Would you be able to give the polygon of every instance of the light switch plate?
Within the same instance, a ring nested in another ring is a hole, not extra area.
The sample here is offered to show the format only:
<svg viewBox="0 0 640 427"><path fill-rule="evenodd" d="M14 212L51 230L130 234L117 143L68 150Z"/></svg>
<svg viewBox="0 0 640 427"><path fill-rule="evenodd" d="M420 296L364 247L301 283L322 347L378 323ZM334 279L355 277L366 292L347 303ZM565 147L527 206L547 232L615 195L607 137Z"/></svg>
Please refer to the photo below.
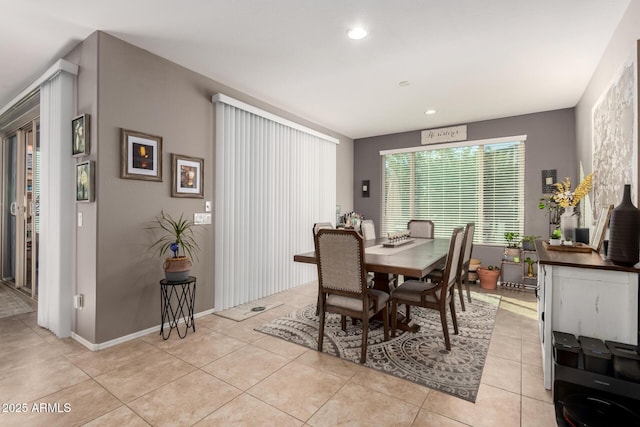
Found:
<svg viewBox="0 0 640 427"><path fill-rule="evenodd" d="M194 224L211 224L211 213L194 213Z"/></svg>
<svg viewBox="0 0 640 427"><path fill-rule="evenodd" d="M83 214L82 212L78 212L77 215L77 227L82 227L83 225Z"/></svg>
<svg viewBox="0 0 640 427"><path fill-rule="evenodd" d="M211 212L212 210L212 202L210 201L205 201L205 212Z"/></svg>

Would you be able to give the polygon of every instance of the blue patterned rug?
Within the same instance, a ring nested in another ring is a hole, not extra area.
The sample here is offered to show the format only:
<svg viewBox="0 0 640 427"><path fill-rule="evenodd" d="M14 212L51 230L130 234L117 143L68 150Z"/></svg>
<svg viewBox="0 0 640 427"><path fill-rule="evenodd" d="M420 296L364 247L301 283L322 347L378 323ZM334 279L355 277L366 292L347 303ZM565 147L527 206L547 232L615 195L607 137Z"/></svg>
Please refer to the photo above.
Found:
<svg viewBox="0 0 640 427"><path fill-rule="evenodd" d="M370 325L366 366L475 403L488 350L500 296L472 292L472 304L465 300L467 310L463 312L456 298L456 311L460 335L454 335L450 315L448 319L452 350L446 352L438 311L412 307L412 320L421 326L419 333L404 332L384 343L382 323L373 321ZM315 315L316 307L312 304L257 328L255 330L316 350L317 345L319 317ZM325 329L323 352L357 363L359 362L362 331L359 321L355 326L347 321L347 331L341 331L339 315L328 314Z"/></svg>

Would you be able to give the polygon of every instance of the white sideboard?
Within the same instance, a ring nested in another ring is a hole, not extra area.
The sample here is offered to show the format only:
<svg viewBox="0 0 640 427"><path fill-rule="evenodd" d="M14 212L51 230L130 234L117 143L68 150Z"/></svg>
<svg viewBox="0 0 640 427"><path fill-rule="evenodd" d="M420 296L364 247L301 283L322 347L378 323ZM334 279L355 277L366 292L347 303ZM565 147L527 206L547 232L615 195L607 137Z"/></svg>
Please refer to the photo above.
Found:
<svg viewBox="0 0 640 427"><path fill-rule="evenodd" d="M539 240L536 244L538 255L538 316L542 346L544 381L544 387L551 390L553 379L553 347L552 332L556 331L608 340L631 344L638 344L638 284L640 270L615 265L602 259L600 255L595 253L581 253L547 250Z"/></svg>

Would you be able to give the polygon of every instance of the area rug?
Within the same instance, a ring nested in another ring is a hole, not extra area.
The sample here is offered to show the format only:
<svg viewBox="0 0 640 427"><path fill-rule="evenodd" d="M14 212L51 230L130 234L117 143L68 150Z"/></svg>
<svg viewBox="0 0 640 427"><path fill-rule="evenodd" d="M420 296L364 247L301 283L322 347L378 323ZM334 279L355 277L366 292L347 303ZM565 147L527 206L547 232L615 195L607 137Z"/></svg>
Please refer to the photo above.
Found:
<svg viewBox="0 0 640 427"><path fill-rule="evenodd" d="M279 302L267 303L261 303L260 300L240 305L223 311L217 312L214 314L236 321L242 321L281 305L283 304Z"/></svg>
<svg viewBox="0 0 640 427"><path fill-rule="evenodd" d="M15 293L16 291L9 289L6 285L0 284L0 318L2 318L30 312L35 310L19 296Z"/></svg>
<svg viewBox="0 0 640 427"><path fill-rule="evenodd" d="M370 324L366 366L475 403L488 350L500 296L472 292L472 304L465 300L466 312L461 310L456 298L456 311L460 334L454 335L449 314L450 335L452 351L446 350L438 311L412 307L412 320L421 327L418 333L404 332L384 343L382 322L375 321ZM319 320L314 303L287 315L263 325L255 330L316 350ZM339 315L327 314L323 352L359 364L362 331L360 323L353 325L347 321L347 331L341 331Z"/></svg>

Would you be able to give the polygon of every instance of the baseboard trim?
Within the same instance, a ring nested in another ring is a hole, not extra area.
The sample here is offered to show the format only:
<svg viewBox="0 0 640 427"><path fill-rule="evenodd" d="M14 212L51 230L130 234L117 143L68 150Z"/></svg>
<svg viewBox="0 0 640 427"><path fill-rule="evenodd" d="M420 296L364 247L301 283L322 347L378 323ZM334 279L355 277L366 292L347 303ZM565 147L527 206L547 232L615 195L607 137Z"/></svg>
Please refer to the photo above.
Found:
<svg viewBox="0 0 640 427"><path fill-rule="evenodd" d="M123 343L142 337L151 333L157 332L161 329L159 324L156 326L152 327L120 337L101 343L92 343L81 336L72 331L70 336L76 341L92 351L98 351ZM194 319L215 313L215 309L213 308L194 314ZM184 323L184 319L180 319L179 323ZM164 327L169 327L169 323L165 323Z"/></svg>

